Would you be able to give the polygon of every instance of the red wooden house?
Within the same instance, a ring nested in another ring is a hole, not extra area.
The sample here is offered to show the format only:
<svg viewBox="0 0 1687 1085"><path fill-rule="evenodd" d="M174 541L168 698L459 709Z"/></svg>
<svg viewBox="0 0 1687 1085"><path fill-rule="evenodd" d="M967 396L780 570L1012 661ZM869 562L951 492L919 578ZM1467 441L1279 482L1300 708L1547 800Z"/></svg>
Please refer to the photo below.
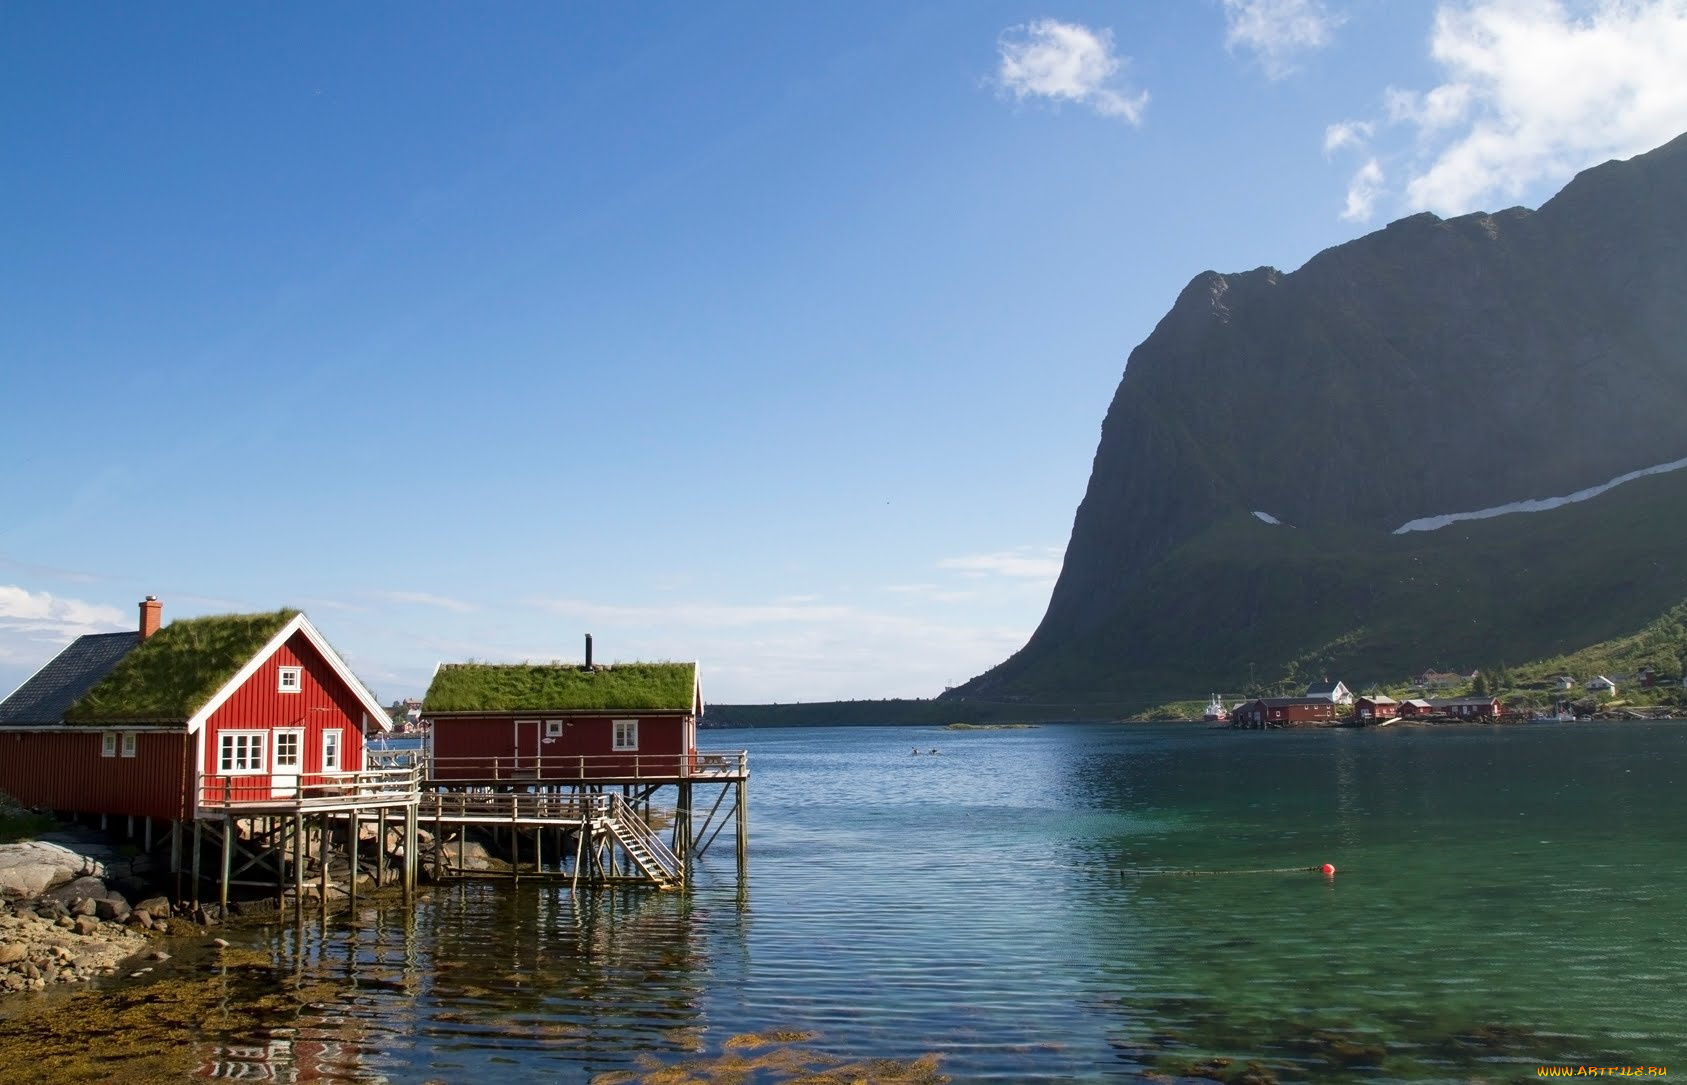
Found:
<svg viewBox="0 0 1687 1085"><path fill-rule="evenodd" d="M593 665L589 637L585 664L440 664L424 699L423 714L432 724L432 777L437 780L522 780L682 778L697 769L696 726L703 707L697 663L628 663Z"/></svg>
<svg viewBox="0 0 1687 1085"><path fill-rule="evenodd" d="M289 798L363 769L365 736L391 726L385 710L302 613L294 611L181 619L161 628L161 604L151 597L141 604L138 631L81 636L0 704L0 788L28 806L71 812L192 821L204 799L246 801Z"/></svg>
<svg viewBox="0 0 1687 1085"><path fill-rule="evenodd" d="M1353 713L1355 720L1366 721L1393 719L1402 713L1400 703L1393 698L1383 694L1374 694L1355 699Z"/></svg>
<svg viewBox="0 0 1687 1085"><path fill-rule="evenodd" d="M1265 727L1282 727L1306 723L1327 722L1336 718L1337 704L1326 697L1280 697L1257 699L1239 706L1232 715L1233 721L1240 726Z"/></svg>
<svg viewBox="0 0 1687 1085"><path fill-rule="evenodd" d="M1432 713L1460 718L1497 718L1503 713L1498 699L1494 697L1469 697L1449 699L1432 699L1430 702Z"/></svg>

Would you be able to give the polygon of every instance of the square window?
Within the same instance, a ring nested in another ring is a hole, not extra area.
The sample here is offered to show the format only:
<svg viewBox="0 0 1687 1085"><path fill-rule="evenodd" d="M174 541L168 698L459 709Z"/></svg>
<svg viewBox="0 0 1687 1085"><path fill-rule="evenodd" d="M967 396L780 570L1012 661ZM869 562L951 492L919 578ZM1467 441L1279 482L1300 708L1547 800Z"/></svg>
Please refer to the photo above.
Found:
<svg viewBox="0 0 1687 1085"><path fill-rule="evenodd" d="M613 740L613 749L617 751L636 751L638 747L638 720L616 720L612 722L614 727Z"/></svg>
<svg viewBox="0 0 1687 1085"><path fill-rule="evenodd" d="M561 720L545 720L545 736L549 738L555 738L563 735L565 727L565 721Z"/></svg>
<svg viewBox="0 0 1687 1085"><path fill-rule="evenodd" d="M137 735L133 732L122 733L121 752L121 756L125 758L135 758L137 749Z"/></svg>
<svg viewBox="0 0 1687 1085"><path fill-rule="evenodd" d="M102 734L101 757L115 757L117 749L117 733L108 731Z"/></svg>
<svg viewBox="0 0 1687 1085"><path fill-rule="evenodd" d="M297 770L301 764L302 732L295 730L277 731L275 739L275 766L277 770L288 769Z"/></svg>
<svg viewBox="0 0 1687 1085"><path fill-rule="evenodd" d="M223 732L219 737L219 772L226 775L245 774L261 774L264 770L265 732Z"/></svg>
<svg viewBox="0 0 1687 1085"><path fill-rule="evenodd" d="M302 667L296 666L285 666L278 669L278 691L284 693L299 693L302 685Z"/></svg>

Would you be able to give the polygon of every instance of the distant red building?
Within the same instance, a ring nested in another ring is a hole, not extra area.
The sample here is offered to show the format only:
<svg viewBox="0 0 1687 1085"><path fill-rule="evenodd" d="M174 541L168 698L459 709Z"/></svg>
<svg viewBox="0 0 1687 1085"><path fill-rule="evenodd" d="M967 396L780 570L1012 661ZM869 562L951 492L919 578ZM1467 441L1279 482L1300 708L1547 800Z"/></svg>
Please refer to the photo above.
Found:
<svg viewBox="0 0 1687 1085"><path fill-rule="evenodd" d="M1234 724L1245 727L1280 727L1306 723L1327 722L1336 719L1338 705L1327 697L1259 698L1239 706L1233 714Z"/></svg>
<svg viewBox="0 0 1687 1085"><path fill-rule="evenodd" d="M585 664L442 664L436 671L423 704L423 715L432 722L431 776L438 781L537 780L686 777L697 771L696 726L704 710L697 663L646 663L592 664L589 637Z"/></svg>
<svg viewBox="0 0 1687 1085"><path fill-rule="evenodd" d="M1401 714L1401 704L1394 699L1382 694L1357 698L1354 703L1353 717L1361 722L1396 718Z"/></svg>
<svg viewBox="0 0 1687 1085"><path fill-rule="evenodd" d="M1503 712L1498 699L1493 697L1471 697L1451 699L1433 699L1429 702L1432 713L1464 719L1485 718L1496 718Z"/></svg>
<svg viewBox="0 0 1687 1085"><path fill-rule="evenodd" d="M161 604L150 597L141 604L138 631L81 636L0 704L0 788L27 806L70 812L157 818L180 822L196 819L202 798L244 801L289 797L362 769L366 736L389 727L387 713L304 615L296 611L194 618L161 626Z"/></svg>

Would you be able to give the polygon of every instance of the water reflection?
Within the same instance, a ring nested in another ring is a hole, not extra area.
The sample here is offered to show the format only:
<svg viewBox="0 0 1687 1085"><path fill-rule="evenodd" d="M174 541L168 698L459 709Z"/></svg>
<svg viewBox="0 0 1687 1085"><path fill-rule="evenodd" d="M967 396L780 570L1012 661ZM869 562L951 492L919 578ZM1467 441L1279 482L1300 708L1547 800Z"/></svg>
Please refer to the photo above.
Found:
<svg viewBox="0 0 1687 1085"><path fill-rule="evenodd" d="M687 895L621 890L572 895L565 886L503 883L436 888L412 910L386 902L298 927L229 930L261 951L222 973L166 1024L207 1076L235 1080L455 1083L488 1078L566 1082L873 1080L1032 1081L1133 1080L1145 1073L1246 1081L1251 1060L1285 1080L1438 1080L1526 1076L1533 1061L1660 1065L1687 1044L1687 938L1677 921L1687 879L1668 828L1687 814L1687 728L1598 730L1465 728L1338 735L1117 727L941 734L879 728L747 733L757 771L749 881L739 881L732 853L702 864ZM1303 869L1328 860L1340 869L1333 882ZM909 757L914 741L943 755ZM1298 873L1221 873L1299 867Z"/></svg>

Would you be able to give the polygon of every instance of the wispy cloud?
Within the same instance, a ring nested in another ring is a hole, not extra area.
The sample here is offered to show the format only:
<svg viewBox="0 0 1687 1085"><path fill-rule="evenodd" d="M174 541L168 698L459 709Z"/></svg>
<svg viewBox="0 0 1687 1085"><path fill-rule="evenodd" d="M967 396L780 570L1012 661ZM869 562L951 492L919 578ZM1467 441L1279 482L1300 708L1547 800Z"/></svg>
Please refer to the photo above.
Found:
<svg viewBox="0 0 1687 1085"><path fill-rule="evenodd" d="M1456 215L1515 202L1539 184L1560 185L1578 171L1608 159L1629 157L1658 146L1687 129L1687 0L1593 0L1572 6L1557 0L1468 0L1440 4L1434 18L1429 52L1442 80L1427 91L1389 86L1382 94L1382 118L1410 134L1412 147L1396 154L1388 173L1405 178L1397 195L1407 208ZM1345 218L1356 205L1350 188ZM1379 187L1369 198L1372 204L1387 192ZM1338 126L1326 130L1326 147Z"/></svg>
<svg viewBox="0 0 1687 1085"><path fill-rule="evenodd" d="M979 593L975 591L947 588L941 585L924 583L887 585L880 587L880 591L893 594L927 599L938 602L962 602L977 598Z"/></svg>
<svg viewBox="0 0 1687 1085"><path fill-rule="evenodd" d="M1005 30L998 39L999 62L997 79L1000 89L1018 101L1041 99L1082 105L1103 116L1119 118L1140 126L1149 98L1147 91L1134 91L1118 79L1120 71L1130 60L1115 53L1112 32L1107 29L1095 30L1080 24L1043 19Z"/></svg>
<svg viewBox="0 0 1687 1085"><path fill-rule="evenodd" d="M1368 221L1373 215L1376 203L1384 189L1385 177L1378 158L1372 157L1361 166L1350 181L1345 207L1340 218L1350 221Z"/></svg>
<svg viewBox="0 0 1687 1085"><path fill-rule="evenodd" d="M46 592L32 592L19 586L6 584L0 586L0 662L23 665L40 665L76 637L91 633L113 632L134 627L135 619L116 607L53 595Z"/></svg>
<svg viewBox="0 0 1687 1085"><path fill-rule="evenodd" d="M779 602L760 604L697 602L668 605L612 605L577 599L535 599L528 602L552 614L613 632L615 658L697 658L703 661L707 688L714 699L742 699L749 690L757 700L821 700L863 696L929 696L994 664L1025 642L1034 615L1023 629L996 623L946 622L858 606L818 602ZM483 649L469 653L479 658L512 658L507 653Z"/></svg>
<svg viewBox="0 0 1687 1085"><path fill-rule="evenodd" d="M1063 561L1063 551L1054 547L1021 547L1012 550L945 558L938 561L938 567L953 570L972 577L998 576L1052 583L1058 577Z"/></svg>
<svg viewBox="0 0 1687 1085"><path fill-rule="evenodd" d="M435 607L459 613L468 613L478 609L474 604L449 597L424 592L404 591L374 591L369 593L372 597L384 602L403 605L414 605Z"/></svg>
<svg viewBox="0 0 1687 1085"><path fill-rule="evenodd" d="M1242 48L1254 54L1266 76L1274 80L1284 78L1297 70L1299 57L1327 46L1333 41L1335 30L1343 20L1319 0L1224 0L1227 29L1225 46L1232 50Z"/></svg>
<svg viewBox="0 0 1687 1085"><path fill-rule="evenodd" d="M1323 144L1324 153L1327 157L1344 148L1351 147L1357 148L1365 146L1374 134L1375 124L1369 121L1343 121L1327 126Z"/></svg>

